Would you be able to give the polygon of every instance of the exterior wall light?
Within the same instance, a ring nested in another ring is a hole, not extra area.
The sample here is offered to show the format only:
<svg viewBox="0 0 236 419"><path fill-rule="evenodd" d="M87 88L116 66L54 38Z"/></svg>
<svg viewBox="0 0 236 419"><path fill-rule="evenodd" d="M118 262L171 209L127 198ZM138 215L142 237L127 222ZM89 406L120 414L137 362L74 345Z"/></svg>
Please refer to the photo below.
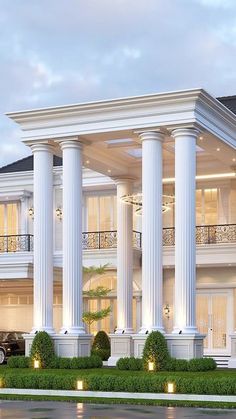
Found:
<svg viewBox="0 0 236 419"><path fill-rule="evenodd" d="M79 380L77 382L77 390L83 390L83 381Z"/></svg>
<svg viewBox="0 0 236 419"><path fill-rule="evenodd" d="M35 208L31 207L28 209L28 213L31 218L34 218L34 209Z"/></svg>
<svg viewBox="0 0 236 419"><path fill-rule="evenodd" d="M164 313L164 314L168 320L170 317L170 308L169 304L166 304L163 309Z"/></svg>
<svg viewBox="0 0 236 419"><path fill-rule="evenodd" d="M56 210L56 215L59 220L62 220L62 215L63 213L61 208L59 206Z"/></svg>
<svg viewBox="0 0 236 419"><path fill-rule="evenodd" d="M150 371L154 371L154 362L149 361L148 364L148 370Z"/></svg>
<svg viewBox="0 0 236 419"><path fill-rule="evenodd" d="M167 385L167 393L171 393L170 394L175 392L175 383L171 382L168 382Z"/></svg>
<svg viewBox="0 0 236 419"><path fill-rule="evenodd" d="M34 360L34 367L35 369L39 369L40 367L40 361L38 360Z"/></svg>

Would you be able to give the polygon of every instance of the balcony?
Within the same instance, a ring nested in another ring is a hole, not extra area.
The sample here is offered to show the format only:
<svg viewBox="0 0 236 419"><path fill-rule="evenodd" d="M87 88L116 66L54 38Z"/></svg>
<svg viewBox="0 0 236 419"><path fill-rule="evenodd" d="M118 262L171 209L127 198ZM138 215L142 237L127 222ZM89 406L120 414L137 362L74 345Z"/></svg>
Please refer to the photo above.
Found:
<svg viewBox="0 0 236 419"><path fill-rule="evenodd" d="M216 225L196 226L196 244L199 245L224 244L236 244L236 224L226 224L222 225ZM99 231L95 232L82 232L82 242L83 250L104 249L115 249L117 246L117 231ZM29 252L33 251L33 235L29 234L24 235L10 235L0 236L0 253L21 252ZM175 245L175 228L163 228L163 246L166 247ZM142 233L133 230L133 245L134 249L142 250Z"/></svg>

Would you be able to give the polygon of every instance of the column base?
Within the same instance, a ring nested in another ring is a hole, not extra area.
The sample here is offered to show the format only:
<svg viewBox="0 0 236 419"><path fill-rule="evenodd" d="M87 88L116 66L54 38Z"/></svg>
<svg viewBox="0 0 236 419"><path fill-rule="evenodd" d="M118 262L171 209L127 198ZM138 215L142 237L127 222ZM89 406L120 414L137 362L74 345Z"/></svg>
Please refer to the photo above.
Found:
<svg viewBox="0 0 236 419"><path fill-rule="evenodd" d="M166 334L165 336L167 343L169 352L171 357L189 360L193 358L203 358L203 341L206 335L194 334L176 334Z"/></svg>
<svg viewBox="0 0 236 419"><path fill-rule="evenodd" d="M139 333L132 336L134 348L134 357L137 358L142 358L143 351L148 334Z"/></svg>
<svg viewBox="0 0 236 419"><path fill-rule="evenodd" d="M117 362L120 358L127 357L132 357L133 355L133 344L132 335L130 334L121 334L115 333L109 335L111 343L111 355L109 359L108 360L108 366L115 366Z"/></svg>
<svg viewBox="0 0 236 419"><path fill-rule="evenodd" d="M236 333L230 335L231 341L231 356L228 363L228 368L236 368Z"/></svg>
<svg viewBox="0 0 236 419"><path fill-rule="evenodd" d="M68 358L77 357L90 356L91 351L91 347L92 335L85 334L79 335L67 335L55 334L50 336L54 343L55 354L60 357L70 357ZM25 344L25 355L30 357L30 352L33 340L36 335L34 334L24 334Z"/></svg>

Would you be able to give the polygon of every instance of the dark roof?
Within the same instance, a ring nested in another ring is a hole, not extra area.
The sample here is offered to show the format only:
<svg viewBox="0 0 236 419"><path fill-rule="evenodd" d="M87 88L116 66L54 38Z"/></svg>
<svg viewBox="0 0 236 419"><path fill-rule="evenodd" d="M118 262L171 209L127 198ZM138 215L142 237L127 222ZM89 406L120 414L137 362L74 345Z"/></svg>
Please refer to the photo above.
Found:
<svg viewBox="0 0 236 419"><path fill-rule="evenodd" d="M220 102L228 108L234 113L236 114L236 95L232 96L228 96L222 97L217 98Z"/></svg>
<svg viewBox="0 0 236 419"><path fill-rule="evenodd" d="M23 172L21 171L32 171L33 169L33 156L31 155L12 163L2 167L1 169L0 167L0 173ZM59 157L54 155L53 158L53 166L62 166L62 158Z"/></svg>

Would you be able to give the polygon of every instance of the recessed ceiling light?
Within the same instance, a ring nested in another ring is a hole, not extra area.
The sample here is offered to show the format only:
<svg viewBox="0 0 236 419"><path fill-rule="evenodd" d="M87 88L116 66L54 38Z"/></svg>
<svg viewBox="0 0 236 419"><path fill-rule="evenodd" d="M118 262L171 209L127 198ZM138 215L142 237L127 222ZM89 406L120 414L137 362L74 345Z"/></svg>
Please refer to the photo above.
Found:
<svg viewBox="0 0 236 419"><path fill-rule="evenodd" d="M111 173L111 169L108 169L107 172L110 173Z"/></svg>
<svg viewBox="0 0 236 419"><path fill-rule="evenodd" d="M236 162L236 158L233 158L232 161L235 162Z"/></svg>
<svg viewBox="0 0 236 419"><path fill-rule="evenodd" d="M86 160L86 164L89 164L91 162L88 160Z"/></svg>
<svg viewBox="0 0 236 419"><path fill-rule="evenodd" d="M220 150L219 146L216 150L218 153Z"/></svg>
<svg viewBox="0 0 236 419"><path fill-rule="evenodd" d="M203 136L201 136L200 135L199 140L203 140Z"/></svg>

